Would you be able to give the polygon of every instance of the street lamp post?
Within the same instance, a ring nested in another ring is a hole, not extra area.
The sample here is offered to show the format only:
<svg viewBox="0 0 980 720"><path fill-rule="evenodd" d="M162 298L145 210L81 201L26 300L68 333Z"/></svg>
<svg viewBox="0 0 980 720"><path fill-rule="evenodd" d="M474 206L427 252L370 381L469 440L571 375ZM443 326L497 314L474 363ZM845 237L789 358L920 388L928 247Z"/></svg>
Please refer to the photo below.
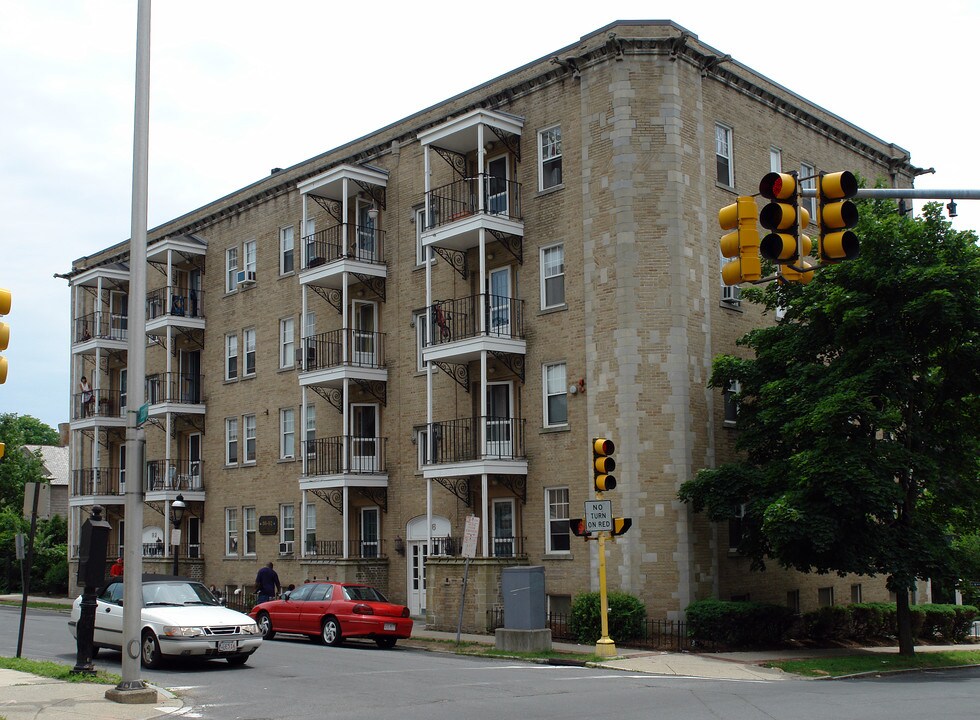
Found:
<svg viewBox="0 0 980 720"><path fill-rule="evenodd" d="M186 508L182 494L178 494L171 506L170 513L173 529L173 536L176 541L171 542L173 553L173 576L178 575L179 565L179 549L180 527Z"/></svg>

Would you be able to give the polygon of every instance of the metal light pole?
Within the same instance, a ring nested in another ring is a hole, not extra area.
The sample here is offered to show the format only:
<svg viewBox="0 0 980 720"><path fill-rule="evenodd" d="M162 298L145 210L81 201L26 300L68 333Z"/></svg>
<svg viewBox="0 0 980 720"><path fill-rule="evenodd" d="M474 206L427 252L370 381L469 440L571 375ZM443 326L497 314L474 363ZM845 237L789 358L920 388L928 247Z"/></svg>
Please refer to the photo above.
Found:
<svg viewBox="0 0 980 720"><path fill-rule="evenodd" d="M179 573L179 561L180 529L181 523L186 510L186 506L182 494L178 494L171 506L170 511L170 517L173 528L173 532L171 536L171 544L173 555L173 569L172 574L176 577Z"/></svg>

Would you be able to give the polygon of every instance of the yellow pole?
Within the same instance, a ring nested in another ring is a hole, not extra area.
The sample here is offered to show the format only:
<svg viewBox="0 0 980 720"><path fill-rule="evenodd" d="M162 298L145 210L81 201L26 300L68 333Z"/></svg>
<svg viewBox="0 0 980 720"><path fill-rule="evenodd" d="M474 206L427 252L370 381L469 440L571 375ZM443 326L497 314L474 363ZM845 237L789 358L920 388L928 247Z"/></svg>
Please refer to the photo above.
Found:
<svg viewBox="0 0 980 720"><path fill-rule="evenodd" d="M606 532L598 532L599 569L600 601L601 623L601 638L597 641L595 652L598 657L613 657L618 654L613 640L609 637L608 624L608 608L606 586L605 545Z"/></svg>

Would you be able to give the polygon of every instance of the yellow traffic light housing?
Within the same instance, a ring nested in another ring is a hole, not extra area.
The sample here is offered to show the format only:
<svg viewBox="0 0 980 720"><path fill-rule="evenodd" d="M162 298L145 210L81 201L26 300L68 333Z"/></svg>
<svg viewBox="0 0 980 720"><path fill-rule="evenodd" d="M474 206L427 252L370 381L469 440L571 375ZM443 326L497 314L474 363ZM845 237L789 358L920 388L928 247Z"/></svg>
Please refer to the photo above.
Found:
<svg viewBox="0 0 980 720"><path fill-rule="evenodd" d="M733 285L743 282L755 282L761 278L761 262L759 258L759 235L757 227L758 206L752 196L740 196L735 203L722 208L718 213L719 223L722 229L731 231L721 238L720 247L723 257L736 260L725 264L722 269L722 278L725 285Z"/></svg>
<svg viewBox="0 0 980 720"><path fill-rule="evenodd" d="M783 173L771 172L764 176L760 183L760 194L771 202L762 208L760 215L760 224L771 232L764 236L760 242L760 254L767 259L781 265L791 265L810 253L812 248L812 241L801 232L810 222L809 212L800 205L800 184L797 172ZM791 269L789 275L802 275L798 270L794 273ZM788 276L784 270L781 275Z"/></svg>
<svg viewBox="0 0 980 720"><path fill-rule="evenodd" d="M611 532L611 536L616 536L625 534L632 526L632 518L614 517L613 520L613 527Z"/></svg>
<svg viewBox="0 0 980 720"><path fill-rule="evenodd" d="M4 316L10 313L12 296L9 290L0 288L0 316ZM9 345L10 330L8 324L4 322L0 322L0 351L6 350ZM7 371L7 359L0 355L0 385L6 381Z"/></svg>
<svg viewBox="0 0 980 720"><path fill-rule="evenodd" d="M857 224L859 216L856 205L848 199L856 195L858 188L857 181L854 175L848 171L832 173L820 173L817 185L819 240L819 255L821 263L830 264L858 257L860 244L857 235L849 229Z"/></svg>
<svg viewBox="0 0 980 720"><path fill-rule="evenodd" d="M583 537L586 541L592 537L590 533L586 531L585 520L580 518L569 519L569 527L572 534L579 537Z"/></svg>
<svg viewBox="0 0 980 720"><path fill-rule="evenodd" d="M593 452L593 465L594 487L597 494L616 488L616 478L610 474L617 467L612 455L615 451L615 445L612 440L605 438L593 438L592 446Z"/></svg>

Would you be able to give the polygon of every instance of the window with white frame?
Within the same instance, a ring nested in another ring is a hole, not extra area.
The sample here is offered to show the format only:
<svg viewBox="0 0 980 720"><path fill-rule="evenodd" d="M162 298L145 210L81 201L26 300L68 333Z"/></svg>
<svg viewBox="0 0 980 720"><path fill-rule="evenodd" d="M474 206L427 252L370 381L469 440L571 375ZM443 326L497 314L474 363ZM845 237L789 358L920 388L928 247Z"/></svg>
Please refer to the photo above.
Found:
<svg viewBox="0 0 980 720"><path fill-rule="evenodd" d="M281 319L279 331L280 339L280 368L289 368L295 366L295 319L291 317Z"/></svg>
<svg viewBox="0 0 980 720"><path fill-rule="evenodd" d="M254 327L243 330L244 358L243 376L250 376L255 374L256 370L256 331Z"/></svg>
<svg viewBox="0 0 980 720"><path fill-rule="evenodd" d="M833 586L818 588L818 607L829 607L835 605L834 590Z"/></svg>
<svg viewBox="0 0 980 720"><path fill-rule="evenodd" d="M304 348L304 359L305 363L309 363L313 361L311 353L314 346L314 339L316 335L316 320L315 313L311 311L306 314L304 325L304 332L303 336L305 345ZM310 367L304 363L304 368Z"/></svg>
<svg viewBox="0 0 980 720"><path fill-rule="evenodd" d="M551 363L543 366L544 408L544 427L550 427L567 425L568 419L568 399L566 385L567 374L565 363Z"/></svg>
<svg viewBox="0 0 980 720"><path fill-rule="evenodd" d="M563 243L543 248L540 253L541 263L541 308L545 309L563 306L565 302L564 249Z"/></svg>
<svg viewBox="0 0 980 720"><path fill-rule="evenodd" d="M734 187L732 161L732 129L726 126L717 123L715 127L716 135L716 164L717 182L728 187Z"/></svg>
<svg viewBox="0 0 980 720"><path fill-rule="evenodd" d="M306 407L306 416L305 427L306 453L308 457L315 455L316 449L315 443L316 437L316 406L309 403Z"/></svg>
<svg viewBox="0 0 980 720"><path fill-rule="evenodd" d="M425 370L425 364L423 361L423 350L429 337L429 321L430 313L426 310L419 310L414 312L414 323L416 332L417 362L417 371L421 372Z"/></svg>
<svg viewBox="0 0 980 720"><path fill-rule="evenodd" d="M295 507L291 504L284 504L280 506L280 536L281 542L289 543L293 543L295 539Z"/></svg>
<svg viewBox="0 0 980 720"><path fill-rule="evenodd" d="M257 512L255 507L244 507L243 512L244 555L255 555L257 550Z"/></svg>
<svg viewBox="0 0 980 720"><path fill-rule="evenodd" d="M539 165L538 169L539 179L539 190L545 190L562 185L562 153L561 130L559 125L542 130L538 133Z"/></svg>
<svg viewBox="0 0 980 720"><path fill-rule="evenodd" d="M291 225L280 229L280 274L286 274L294 272L295 266L295 246L294 229Z"/></svg>
<svg viewBox="0 0 980 720"><path fill-rule="evenodd" d="M244 441L244 447L243 462L248 463L255 463L256 459L256 415L243 415Z"/></svg>
<svg viewBox="0 0 980 720"><path fill-rule="evenodd" d="M782 172L781 149L774 147L770 147L770 172Z"/></svg>
<svg viewBox="0 0 980 720"><path fill-rule="evenodd" d="M293 459L295 451L295 410L291 408L280 409L280 459Z"/></svg>
<svg viewBox="0 0 980 720"><path fill-rule="evenodd" d="M429 452L429 434L426 425L417 429L416 437L418 461L418 469L421 470L426 463Z"/></svg>
<svg viewBox="0 0 980 720"><path fill-rule="evenodd" d="M741 289L739 285L726 285L722 276L720 274L721 288L721 302L730 307L740 307ZM725 264L733 260L721 256L721 267L723 268Z"/></svg>
<svg viewBox="0 0 980 720"><path fill-rule="evenodd" d="M423 266L428 255L430 263L435 263L435 255L427 248L423 247L422 239L422 235L425 229L426 216L424 207L415 208L414 214L415 220L416 248L416 266Z"/></svg>
<svg viewBox="0 0 980 720"><path fill-rule="evenodd" d="M250 274L254 275L256 271L257 244L254 239L243 243L244 267L247 276Z"/></svg>
<svg viewBox="0 0 980 720"><path fill-rule="evenodd" d="M569 491L567 487L558 487L556 488L547 488L545 501L546 511L546 553L570 553L569 502Z"/></svg>
<svg viewBox="0 0 980 720"><path fill-rule="evenodd" d="M238 248L236 247L226 249L226 292L234 292L237 288L237 276L239 265Z"/></svg>
<svg viewBox="0 0 980 720"><path fill-rule="evenodd" d="M816 190L816 172L815 167L806 163L801 163L800 170L800 188L803 190ZM817 219L816 214L816 197L801 197L802 206L810 213L811 223L816 223Z"/></svg>
<svg viewBox="0 0 980 720"><path fill-rule="evenodd" d="M238 338L237 334L230 334L225 336L225 380L234 380L238 378Z"/></svg>
<svg viewBox="0 0 980 720"><path fill-rule="evenodd" d="M226 448L225 465L236 465L238 462L238 418L226 418L225 423L225 444Z"/></svg>
<svg viewBox="0 0 980 720"><path fill-rule="evenodd" d="M238 508L225 508L225 555L237 555L239 551L239 539L238 512Z"/></svg>
<svg viewBox="0 0 980 720"><path fill-rule="evenodd" d="M740 384L737 380L733 380L724 390L724 421L725 425L734 425L737 423L738 409L738 395L740 392Z"/></svg>
<svg viewBox="0 0 980 720"><path fill-rule="evenodd" d="M304 539L306 552L310 554L315 554L316 550L316 528L317 522L316 505L311 503L306 505L305 530L305 535Z"/></svg>

